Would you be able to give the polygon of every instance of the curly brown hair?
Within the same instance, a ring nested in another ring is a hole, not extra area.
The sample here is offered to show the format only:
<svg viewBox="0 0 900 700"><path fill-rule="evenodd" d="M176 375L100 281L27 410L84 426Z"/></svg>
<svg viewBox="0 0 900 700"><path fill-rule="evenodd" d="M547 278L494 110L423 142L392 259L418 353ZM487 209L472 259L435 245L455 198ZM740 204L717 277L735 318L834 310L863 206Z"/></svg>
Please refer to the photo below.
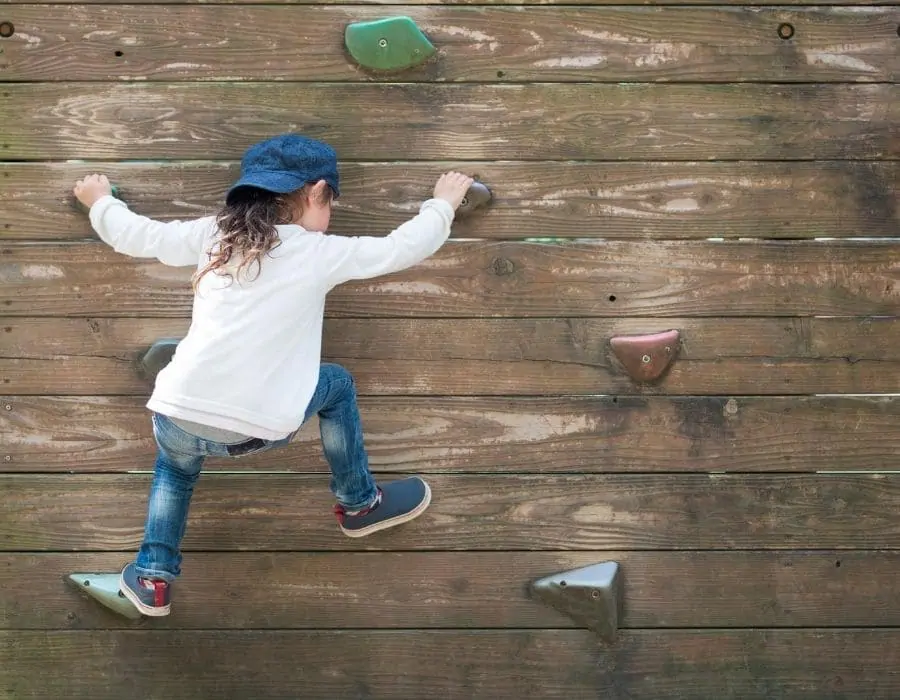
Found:
<svg viewBox="0 0 900 700"><path fill-rule="evenodd" d="M261 258L281 244L276 226L292 223L302 214L304 201L314 186L310 183L302 188L286 195L271 192L253 187L242 187L235 190L217 216L219 233L209 254L209 262L192 276L192 285L195 291L202 277L210 272L233 278L232 273L223 269L234 259L240 261L236 271L237 275L255 263L257 267L257 277L261 269ZM333 191L327 185L322 192L319 203L326 204L333 198Z"/></svg>

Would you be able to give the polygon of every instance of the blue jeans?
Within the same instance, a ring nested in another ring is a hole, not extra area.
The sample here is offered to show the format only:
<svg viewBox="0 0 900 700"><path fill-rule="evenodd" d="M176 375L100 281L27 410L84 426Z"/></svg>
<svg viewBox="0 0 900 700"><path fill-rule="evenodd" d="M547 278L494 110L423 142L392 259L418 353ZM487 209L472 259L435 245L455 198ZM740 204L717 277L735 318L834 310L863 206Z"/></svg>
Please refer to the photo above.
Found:
<svg viewBox="0 0 900 700"><path fill-rule="evenodd" d="M256 439L242 443L228 444L201 439L183 430L163 415L152 414L153 426L158 452L150 492L144 538L135 563L138 575L171 581L180 575L181 556L180 545L184 536L193 489L206 456L235 457L260 452L287 445L295 434L279 440ZM368 467L368 458L363 444L362 427L357 405L355 384L351 374L339 365L322 363L317 387L306 411L304 424L315 414L319 415L322 446L332 474L330 488L339 503L349 510L358 510L370 505L377 496L376 485Z"/></svg>

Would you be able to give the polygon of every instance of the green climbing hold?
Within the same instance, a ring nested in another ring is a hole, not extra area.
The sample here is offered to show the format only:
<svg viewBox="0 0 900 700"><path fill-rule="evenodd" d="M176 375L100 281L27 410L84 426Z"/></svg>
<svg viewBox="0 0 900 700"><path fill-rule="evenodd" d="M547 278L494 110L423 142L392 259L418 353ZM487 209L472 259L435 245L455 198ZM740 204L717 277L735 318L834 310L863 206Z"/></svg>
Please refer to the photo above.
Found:
<svg viewBox="0 0 900 700"><path fill-rule="evenodd" d="M350 54L359 65L372 70L381 71L397 71L414 67L428 60L437 50L409 16L399 16L374 21L351 23L345 28L345 44Z"/></svg>

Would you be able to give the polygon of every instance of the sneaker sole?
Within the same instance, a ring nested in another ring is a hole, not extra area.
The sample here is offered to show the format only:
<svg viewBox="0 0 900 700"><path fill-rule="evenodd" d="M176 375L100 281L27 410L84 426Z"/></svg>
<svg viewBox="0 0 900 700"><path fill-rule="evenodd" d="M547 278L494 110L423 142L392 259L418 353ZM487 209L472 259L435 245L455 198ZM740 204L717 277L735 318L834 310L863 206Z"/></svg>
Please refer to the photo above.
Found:
<svg viewBox="0 0 900 700"><path fill-rule="evenodd" d="M160 617L169 615L170 611L170 605L163 607L150 607L140 601L127 585L124 580L124 576L120 576L119 588L122 594L144 615L152 617Z"/></svg>
<svg viewBox="0 0 900 700"><path fill-rule="evenodd" d="M406 514L368 526L364 528L356 530L348 530L341 526L341 530L349 537L354 538L362 537L399 525L409 522L420 516L428 507L431 501L431 489L427 482L423 482L425 487L425 496L422 502L413 510Z"/></svg>

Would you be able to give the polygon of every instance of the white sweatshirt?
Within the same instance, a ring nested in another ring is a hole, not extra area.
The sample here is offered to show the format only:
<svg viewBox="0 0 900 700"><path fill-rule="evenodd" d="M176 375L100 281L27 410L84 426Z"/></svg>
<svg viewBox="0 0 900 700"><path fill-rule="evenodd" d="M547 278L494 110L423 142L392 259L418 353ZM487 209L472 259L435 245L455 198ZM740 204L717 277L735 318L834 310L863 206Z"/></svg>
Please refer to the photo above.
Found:
<svg viewBox="0 0 900 700"><path fill-rule="evenodd" d="M445 199L429 199L423 203L418 214L385 237L346 237L308 231L297 225L278 226L281 244L262 259L258 277L256 264L232 279L209 273L203 276L194 299L190 331L179 344L172 361L159 374L147 408L166 416L262 439L282 439L300 426L318 381L326 293L343 282L389 274L417 264L437 251L448 238L455 211ZM218 230L213 216L190 221L159 222L133 213L122 201L106 195L91 207L90 222L100 238L120 253L139 258L155 258L167 265L203 267Z"/></svg>

